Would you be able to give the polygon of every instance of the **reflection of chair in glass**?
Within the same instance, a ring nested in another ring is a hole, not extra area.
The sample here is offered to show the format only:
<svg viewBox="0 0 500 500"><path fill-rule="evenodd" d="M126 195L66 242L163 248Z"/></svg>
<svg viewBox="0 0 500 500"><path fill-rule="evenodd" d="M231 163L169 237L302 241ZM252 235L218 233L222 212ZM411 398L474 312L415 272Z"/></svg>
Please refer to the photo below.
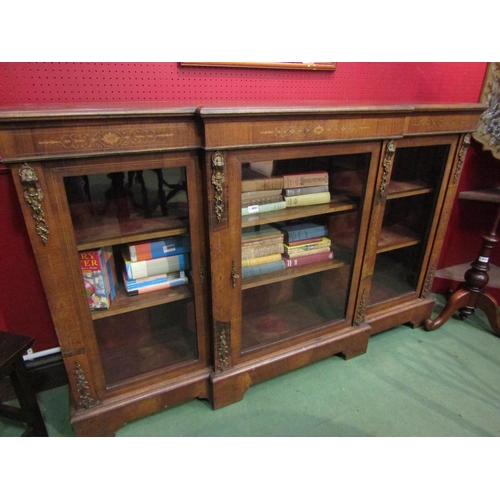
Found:
<svg viewBox="0 0 500 500"><path fill-rule="evenodd" d="M187 190L187 185L185 181L182 181L176 184L171 184L166 182L161 169L152 169L157 178L157 184L158 196L162 214L164 216L168 215L168 202L176 195L180 192ZM147 190L143 175L143 170L133 171L128 172L127 184L126 187L131 189L134 181L134 178L141 187L142 202L141 206L143 209L146 217L150 216L154 210L150 209ZM170 191L165 195L164 185L168 187Z"/></svg>
<svg viewBox="0 0 500 500"><path fill-rule="evenodd" d="M493 248L500 239L496 232L500 219L500 187L490 190L474 191L461 193L460 197L464 199L492 202L497 204L496 216L492 227L483 237L483 244L478 256L464 276L465 281L459 285L458 289L449 297L445 307L438 317L433 320L429 319L425 320L424 325L425 329L429 331L435 330L447 321L455 312L459 310L459 318L463 320L474 313L475 307L484 311L495 334L500 337L500 318L498 314L498 305L494 297L484 291L489 281L488 272L490 268L489 261Z"/></svg>

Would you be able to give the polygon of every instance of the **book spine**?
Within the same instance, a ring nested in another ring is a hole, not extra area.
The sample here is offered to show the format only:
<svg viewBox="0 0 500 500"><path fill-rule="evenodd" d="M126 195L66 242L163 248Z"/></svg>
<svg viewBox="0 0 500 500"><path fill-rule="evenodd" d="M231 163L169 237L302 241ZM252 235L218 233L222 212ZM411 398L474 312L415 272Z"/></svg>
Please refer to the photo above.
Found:
<svg viewBox="0 0 500 500"><path fill-rule="evenodd" d="M330 247L331 245L331 240L326 237L322 237L318 242L302 244L298 244L294 243L294 245L284 245L286 253L291 253L296 252L298 253L319 248Z"/></svg>
<svg viewBox="0 0 500 500"><path fill-rule="evenodd" d="M303 188L292 188L284 189L283 192L284 196L295 196L316 193L329 191L328 185L325 185L305 187Z"/></svg>
<svg viewBox="0 0 500 500"><path fill-rule="evenodd" d="M283 243L284 239L284 235L282 234L281 236L252 240L242 242L242 248L245 247L253 247L259 245L269 245L279 243L277 244Z"/></svg>
<svg viewBox="0 0 500 500"><path fill-rule="evenodd" d="M325 247L323 248L317 248L317 249L300 252L300 254L296 253L291 255L287 253L286 248L284 255L289 258L297 257L300 256L304 256L313 255L321 253L327 253L330 251L330 247Z"/></svg>
<svg viewBox="0 0 500 500"><path fill-rule="evenodd" d="M277 262L282 259L281 258L281 253L278 253L274 254L264 256L252 258L242 259L242 267L246 267L264 264L268 263Z"/></svg>
<svg viewBox="0 0 500 500"><path fill-rule="evenodd" d="M283 260L280 261L256 266L242 267L242 277L244 278L272 272L281 271L285 269L285 264Z"/></svg>
<svg viewBox="0 0 500 500"><path fill-rule="evenodd" d="M242 214L243 216L252 214L272 211L277 210L286 209L286 204L285 200L280 202L272 203L271 204L255 205L247 207L242 207Z"/></svg>
<svg viewBox="0 0 500 500"><path fill-rule="evenodd" d="M269 190L278 189L283 189L284 185L283 176L278 176L274 177L253 179L248 179L242 180L241 185L242 192L253 191Z"/></svg>
<svg viewBox="0 0 500 500"><path fill-rule="evenodd" d="M126 288L149 286L148 285L168 282L177 279L185 277L185 271L179 271L166 274L154 275L154 276L137 279L128 279L126 272L123 272L123 277Z"/></svg>
<svg viewBox="0 0 500 500"><path fill-rule="evenodd" d="M269 196L282 195L283 190L281 189L275 189L271 190L251 191L246 192L242 192L241 196L242 200L243 201L257 197Z"/></svg>
<svg viewBox="0 0 500 500"><path fill-rule="evenodd" d="M289 258L284 257L283 259L287 268L293 267L331 260L333 260L334 256L334 251L328 251L330 252L316 254L305 256Z"/></svg>
<svg viewBox="0 0 500 500"><path fill-rule="evenodd" d="M321 237L326 236L327 232L326 227L322 226L318 226L313 228L290 230L286 230L286 236L285 241L288 241L289 245L294 242L300 240L316 237Z"/></svg>
<svg viewBox="0 0 500 500"><path fill-rule="evenodd" d="M282 254L284 251L284 245L282 242L271 244L267 244L263 242L260 244L255 245L242 247L242 259L249 259L253 258L262 257L273 254Z"/></svg>
<svg viewBox="0 0 500 500"><path fill-rule="evenodd" d="M133 296L160 290L162 290L182 285L187 284L187 277L181 278L164 283L161 283L139 288L133 290L127 291L127 296Z"/></svg>
<svg viewBox="0 0 500 500"><path fill-rule="evenodd" d="M184 237L170 239L146 242L133 245L129 245L130 262L135 262L143 260L148 260L190 252L189 238Z"/></svg>
<svg viewBox="0 0 500 500"><path fill-rule="evenodd" d="M284 198L287 207L302 206L314 205L321 204L330 203L330 192L319 192L321 193L316 193L287 197L286 195Z"/></svg>
<svg viewBox="0 0 500 500"><path fill-rule="evenodd" d="M188 265L188 254L182 254L173 256L143 261L139 261L134 263L125 261L125 266L128 279L135 279L153 276L155 275L173 272L187 269Z"/></svg>
<svg viewBox="0 0 500 500"><path fill-rule="evenodd" d="M252 199L244 200L242 198L242 207L249 207L247 206L266 204L279 202L283 201L283 197L281 194L277 194L279 195L275 195L266 197L256 197Z"/></svg>
<svg viewBox="0 0 500 500"><path fill-rule="evenodd" d="M287 174L283 175L283 189L305 187L319 185L328 185L328 172L324 171L318 172L306 172L298 174Z"/></svg>

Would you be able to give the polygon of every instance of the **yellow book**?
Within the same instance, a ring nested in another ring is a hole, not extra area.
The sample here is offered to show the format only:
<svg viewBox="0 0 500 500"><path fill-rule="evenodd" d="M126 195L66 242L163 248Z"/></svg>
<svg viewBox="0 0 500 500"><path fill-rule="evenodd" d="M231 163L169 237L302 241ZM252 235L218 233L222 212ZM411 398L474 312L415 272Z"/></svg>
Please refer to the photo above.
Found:
<svg viewBox="0 0 500 500"><path fill-rule="evenodd" d="M286 207L304 206L311 205L330 203L330 194L327 190L327 192L311 193L311 194L292 196L289 197L285 196L284 199L286 203Z"/></svg>
<svg viewBox="0 0 500 500"><path fill-rule="evenodd" d="M275 254L273 254L261 257L257 257L248 259L242 259L242 267L246 267L276 262L280 261L282 259L282 255L279 253Z"/></svg>

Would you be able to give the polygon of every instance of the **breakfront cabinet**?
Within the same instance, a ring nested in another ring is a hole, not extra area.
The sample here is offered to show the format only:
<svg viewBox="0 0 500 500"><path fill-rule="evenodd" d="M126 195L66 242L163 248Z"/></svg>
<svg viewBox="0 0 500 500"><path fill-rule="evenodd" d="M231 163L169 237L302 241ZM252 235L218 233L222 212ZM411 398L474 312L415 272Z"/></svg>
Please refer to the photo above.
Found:
<svg viewBox="0 0 500 500"><path fill-rule="evenodd" d="M146 108L7 110L0 112L0 150L2 162L10 166L59 341L71 388L71 421L78 435L112 435L125 423L193 398L208 399L215 409L239 401L253 384L335 354L349 358L366 352L370 336L401 324L420 326L432 313L431 285L467 148L484 106L475 104L434 106L242 108L166 108L159 104ZM146 292L126 290L124 269L131 258L131 246L181 238L186 247L183 284ZM117 291L106 308L92 307L93 290L83 281L81 259L103 248L116 274Z"/></svg>

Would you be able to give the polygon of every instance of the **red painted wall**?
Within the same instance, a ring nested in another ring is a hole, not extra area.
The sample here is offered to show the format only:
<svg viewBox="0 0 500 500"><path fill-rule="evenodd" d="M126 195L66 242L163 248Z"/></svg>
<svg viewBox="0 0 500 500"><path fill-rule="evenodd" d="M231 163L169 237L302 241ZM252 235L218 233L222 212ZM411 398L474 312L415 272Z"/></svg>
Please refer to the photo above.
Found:
<svg viewBox="0 0 500 500"><path fill-rule="evenodd" d="M173 104L194 105L212 104L216 101L234 105L258 104L277 105L298 101L325 102L332 104L398 104L472 102L478 102L487 63L355 63L343 62L338 64L336 72L324 72L252 69L180 67L177 62L164 63L0 63L0 107L31 103L79 103L145 101L165 101ZM37 339L33 350L38 351L57 346L57 341L11 179L0 167L0 226L2 237L0 255L0 327L30 334ZM474 254L477 250L475 240L471 248L460 239L463 220L459 208L454 208L440 267L450 265L448 260L462 260L462 252ZM478 150L470 152L465 163L460 189L467 189L467 181L483 164L484 153Z"/></svg>

